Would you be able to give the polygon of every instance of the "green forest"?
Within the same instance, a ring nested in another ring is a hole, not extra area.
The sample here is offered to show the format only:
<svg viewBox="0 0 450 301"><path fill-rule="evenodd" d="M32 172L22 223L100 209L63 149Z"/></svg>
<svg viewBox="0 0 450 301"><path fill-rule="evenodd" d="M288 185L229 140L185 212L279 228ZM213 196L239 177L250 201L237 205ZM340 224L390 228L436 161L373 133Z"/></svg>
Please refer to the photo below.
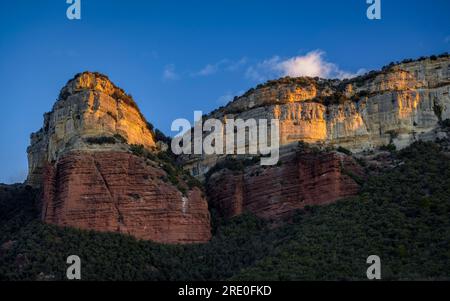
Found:
<svg viewBox="0 0 450 301"><path fill-rule="evenodd" d="M0 186L0 280L65 280L67 266L66 259L69 255L78 255L82 261L82 280L330 280L366 280L367 259L368 255L378 255L381 259L383 280L450 280L450 162L448 153L443 152L438 144L418 142L403 151L393 153L400 164L393 168L369 176L363 183L359 195L323 207L308 207L297 212L291 222L276 228L248 213L229 220L214 220L213 238L209 243L201 245L164 245L135 239L124 235L79 230L46 225L39 221L39 192L23 185Z"/></svg>

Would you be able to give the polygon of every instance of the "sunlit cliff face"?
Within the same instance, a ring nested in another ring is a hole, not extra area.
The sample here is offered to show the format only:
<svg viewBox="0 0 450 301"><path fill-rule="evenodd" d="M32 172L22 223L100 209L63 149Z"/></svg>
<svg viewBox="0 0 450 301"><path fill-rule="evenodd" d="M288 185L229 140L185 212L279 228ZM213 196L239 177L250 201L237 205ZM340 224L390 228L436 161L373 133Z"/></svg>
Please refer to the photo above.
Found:
<svg viewBox="0 0 450 301"><path fill-rule="evenodd" d="M255 118L280 118L281 143L286 144L300 140L313 143L319 142L332 145L343 144L354 150L365 149L370 146L374 147L389 143L390 133L397 131L401 133L419 133L431 130L442 119L450 118L449 79L449 57L433 61L428 60L399 65L372 75L347 81L333 81L307 78L301 79L290 79L271 82L237 99L222 109L212 113L211 117L220 118L225 116L244 119ZM442 107L439 117L435 111L436 105Z"/></svg>
<svg viewBox="0 0 450 301"><path fill-rule="evenodd" d="M145 119L140 112L133 100L104 76L96 73L86 72L78 75L62 89L60 95L51 112L45 115L44 126L39 132L32 134L30 146L28 150L29 164L29 180L31 184L39 182L41 170L45 163L55 161L63 154L73 150L94 151L126 151L126 147L122 144L122 140L130 144L138 144L150 149L155 148L155 141ZM100 145L87 142L89 138L97 139L104 137L114 137L118 139L117 143L107 143Z"/></svg>
<svg viewBox="0 0 450 301"><path fill-rule="evenodd" d="M226 118L246 119L271 119L275 118L280 120L280 146L287 145L301 141L331 146L342 146L356 152L375 148L392 143L401 148L408 146L422 135L427 135L433 131L441 120L450 119L450 57L446 56L434 60L430 59L395 65L378 72L372 72L366 75L349 80L327 80L315 78L286 78L270 82L246 93L226 106L211 113L205 118L216 118L222 120ZM192 157L187 169L194 167L205 172L215 160L208 158L196 158L192 164Z"/></svg>
<svg viewBox="0 0 450 301"><path fill-rule="evenodd" d="M115 232L130 235L138 239L150 240L162 243L185 244L207 242L211 236L208 204L201 190L195 185L187 183L188 178L176 170L176 166L169 160L159 160L155 154L161 150L155 142L152 126L146 122L132 98L109 81L107 77L100 74L86 72L75 76L63 89L51 112L46 114L43 128L32 136L31 144L28 150L30 172L26 183L40 188L42 192L41 203L41 217L43 222L60 226L104 232Z"/></svg>

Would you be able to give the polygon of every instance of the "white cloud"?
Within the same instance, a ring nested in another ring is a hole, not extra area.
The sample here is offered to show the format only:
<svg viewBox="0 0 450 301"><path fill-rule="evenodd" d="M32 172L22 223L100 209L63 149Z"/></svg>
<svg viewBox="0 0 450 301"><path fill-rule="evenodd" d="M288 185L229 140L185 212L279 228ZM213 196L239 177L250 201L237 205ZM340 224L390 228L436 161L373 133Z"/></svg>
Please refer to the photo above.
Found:
<svg viewBox="0 0 450 301"><path fill-rule="evenodd" d="M217 64L211 65L213 64L207 64L203 69L196 73L194 73L194 75L201 76L206 76L211 75L217 73L218 69L219 69L219 65Z"/></svg>
<svg viewBox="0 0 450 301"><path fill-rule="evenodd" d="M278 77L280 76L279 71L277 67L281 59L277 56L274 56L273 58L265 60L261 62L254 66L250 66L247 70L246 73L246 77L256 81L264 81L270 78L274 77Z"/></svg>
<svg viewBox="0 0 450 301"><path fill-rule="evenodd" d="M242 67L243 66L247 64L247 59L248 58L244 57L237 61L233 61L229 62L229 63L225 68L226 71L235 71Z"/></svg>
<svg viewBox="0 0 450 301"><path fill-rule="evenodd" d="M265 60L247 69L246 76L251 79L259 82L274 78L287 76L294 77L308 76L312 77L331 78L350 78L359 75L365 71L361 68L357 73L353 73L342 70L335 64L324 60L325 53L320 50L314 50L303 56L297 56L283 60L279 56L275 56L270 59Z"/></svg>
<svg viewBox="0 0 450 301"><path fill-rule="evenodd" d="M232 72L237 70L248 62L246 58L242 58L242 59L235 61L227 59L220 60L220 61L213 64L208 64L199 71L192 73L191 75L195 77L196 76L207 76L215 74L219 72L219 71L223 71Z"/></svg>
<svg viewBox="0 0 450 301"><path fill-rule="evenodd" d="M175 69L175 65L171 64L170 65L166 65L163 72L163 79L168 80L176 80L180 78L178 74L176 73Z"/></svg>

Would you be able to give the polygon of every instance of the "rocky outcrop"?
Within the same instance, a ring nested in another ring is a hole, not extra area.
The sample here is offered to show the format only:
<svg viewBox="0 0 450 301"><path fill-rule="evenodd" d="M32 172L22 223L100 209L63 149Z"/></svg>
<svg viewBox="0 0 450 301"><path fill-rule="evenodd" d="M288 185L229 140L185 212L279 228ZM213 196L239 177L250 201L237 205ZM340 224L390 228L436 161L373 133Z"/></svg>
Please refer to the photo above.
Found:
<svg viewBox="0 0 450 301"><path fill-rule="evenodd" d="M74 152L63 157L54 164L47 164L44 185L44 201L42 217L45 222L62 226L68 226L84 229L122 233L131 235L141 239L150 240L165 243L192 243L205 242L210 239L210 222L207 204L200 189L194 188L184 195L175 186L168 182L166 173L155 164L135 155L121 152Z"/></svg>
<svg viewBox="0 0 450 301"><path fill-rule="evenodd" d="M205 118L228 119L279 119L280 125L281 162L275 166L263 167L256 163L227 167L228 157L222 155L182 156L180 160L186 169L205 182L210 203L222 216L229 217L248 211L266 219L278 221L290 218L296 210L309 205L323 205L356 194L359 188L358 181L363 175L362 169L352 157L341 153L361 153L390 143L402 148L419 139L433 140L447 134L437 127L450 117L450 59L449 55L398 64L349 80L328 80L316 78L286 78L269 82L249 91L226 106L211 113ZM78 75L65 86L51 112L45 115L43 129L32 135L29 149L29 171L28 184L37 187L43 186L43 220L57 225L130 234L138 238L167 243L194 243L207 241L210 237L209 215L207 202L201 190L191 185L187 175L175 171L176 167L156 155L164 150L132 98L102 75L87 72ZM315 151L312 147L297 149L300 141L315 145L322 151ZM340 146L349 150L333 151ZM133 149L131 145L140 145L140 149Z"/></svg>
<svg viewBox="0 0 450 301"><path fill-rule="evenodd" d="M189 176L179 172L177 168L164 153L160 143L155 141L152 126L146 122L132 98L110 82L108 78L100 74L86 72L76 76L62 90L59 98L51 112L45 115L43 128L31 136L31 145L28 149L30 170L28 180L29 185L43 188L42 220L55 225L75 227L81 229L123 233L142 239L165 243L201 243L210 240L210 218L207 202L201 190L193 185L188 185Z"/></svg>
<svg viewBox="0 0 450 301"><path fill-rule="evenodd" d="M369 150L378 150L381 146L392 144L401 149L418 140L435 140L445 136L439 126L445 120L450 118L450 56L444 55L433 57L389 65L381 70L348 80L329 80L317 78L284 78L261 85L236 98L227 105L212 112L205 119L215 118L225 123L227 119L258 120L279 119L280 150L284 153L280 165L263 168L257 162L238 171L228 168L226 163L229 157L222 155L182 156L184 167L201 180L205 180L211 204L218 212L227 217L249 211L263 218L277 220L288 218L297 210L309 205L327 204L357 193L358 185L355 180L363 176L361 167L350 157L330 150L342 147L361 156ZM322 152L288 151L301 141L318 147ZM222 139L226 140L224 131Z"/></svg>
<svg viewBox="0 0 450 301"><path fill-rule="evenodd" d="M31 144L28 149L29 173L27 183L34 186L39 186L42 182L42 170L47 162L55 161L68 152L75 150L96 151L116 150L125 151L123 140L130 144L144 145L147 149L155 148L155 141L152 133L133 99L122 90L114 85L106 76L96 73L85 72L77 75L62 89L59 98L53 107L52 111L44 115L44 125L42 129L31 135ZM108 138L116 136L117 142L108 143Z"/></svg>
<svg viewBox="0 0 450 301"><path fill-rule="evenodd" d="M313 144L334 147L342 146L354 152L359 152L394 143L398 148L402 148L423 137L429 138L440 121L450 119L450 56L444 55L437 58L430 58L389 66L378 72L374 72L349 80L328 80L316 78L285 78L267 83L249 91L226 106L211 113L205 118L215 118L223 121L227 119L280 119L280 146L287 145L302 141ZM218 156L184 157L185 168L201 178L218 160Z"/></svg>
<svg viewBox="0 0 450 301"><path fill-rule="evenodd" d="M212 174L207 180L207 190L211 204L222 216L227 217L238 215L244 212L251 212L262 218L275 221L283 220L291 217L295 211L306 206L329 204L345 197L355 195L359 189L359 185L355 182L355 178L363 177L363 169L349 156L335 152L317 152L310 150L306 151L295 151L285 154L278 165L264 168L257 165L253 165L237 171L224 168Z"/></svg>

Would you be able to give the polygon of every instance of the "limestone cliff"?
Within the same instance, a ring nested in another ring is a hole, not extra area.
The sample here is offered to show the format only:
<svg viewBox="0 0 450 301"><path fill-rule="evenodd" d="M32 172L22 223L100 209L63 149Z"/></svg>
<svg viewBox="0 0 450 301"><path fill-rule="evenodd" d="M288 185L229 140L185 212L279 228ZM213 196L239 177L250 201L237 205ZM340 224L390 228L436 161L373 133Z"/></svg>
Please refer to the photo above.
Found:
<svg viewBox="0 0 450 301"><path fill-rule="evenodd" d="M348 80L329 80L317 78L285 78L268 82L253 89L223 107L209 114L206 118L227 119L280 119L280 146L288 145L299 141L333 147L341 146L355 152L373 149L392 143L401 149L419 138L432 136L439 122L450 118L450 57L445 55L387 66L380 71L374 71L362 76ZM198 157L193 156L183 158L186 168L196 175L203 176L218 160L218 156L208 156Z"/></svg>
<svg viewBox="0 0 450 301"><path fill-rule="evenodd" d="M86 72L76 76L63 88L58 99L50 113L45 114L43 128L31 136L31 144L28 149L29 159L29 171L28 184L43 188L42 220L48 223L98 231L118 232L131 235L137 238L166 243L194 243L205 242L210 239L210 217L206 200L200 188L189 184L189 176L179 171L155 139L152 128L147 122L130 96L110 82L107 77L97 73Z"/></svg>
<svg viewBox="0 0 450 301"><path fill-rule="evenodd" d="M281 158L280 165L263 168L259 164L259 160L245 167L228 166L234 159L223 155L183 156L181 160L187 170L205 182L210 203L223 216L228 217L249 211L263 218L277 221L290 217L297 210L309 205L326 204L357 193L359 185L353 176L364 177L362 168L350 157L332 150L341 146L363 157L366 150L375 150L391 143L402 149L418 139L439 139L444 135L439 126L440 122L450 118L450 56L443 55L390 65L381 70L348 80L329 80L317 78L284 78L268 82L253 89L205 117L219 119L225 123L225 119L280 119L279 129ZM294 151L299 142L305 142L321 149L319 153Z"/></svg>
<svg viewBox="0 0 450 301"><path fill-rule="evenodd" d="M38 186L42 183L42 169L46 163L58 160L65 153L75 150L99 151L112 150L125 150L123 140L130 144L138 144L150 149L156 147L153 135L148 127L145 119L142 115L133 99L122 90L114 85L106 76L96 73L85 72L76 76L62 89L59 98L53 107L52 111L44 115L44 127L39 131L31 135L31 144L28 149L29 169L28 184ZM109 138L117 138L116 142L110 139L111 143L107 143Z"/></svg>
<svg viewBox="0 0 450 301"><path fill-rule="evenodd" d="M210 203L222 216L230 217L248 210L261 217L277 221L291 216L297 210L309 205L325 204L356 194L359 188L357 178L364 176L361 168L352 157L332 150L340 145L355 153L371 150L393 143L400 149L419 139L434 139L449 134L440 132L438 125L450 117L450 57L446 55L391 65L381 70L348 80L329 80L317 78L285 78L269 82L249 91L226 106L211 113L205 118L228 119L280 119L281 160L279 166L259 167L259 161L243 166L227 166L228 157L215 155L203 156L183 156L179 158L184 168L205 181L206 189ZM87 72L78 75L65 86L51 112L45 115L43 128L32 136L28 150L29 160L28 184L43 187L43 220L58 225L131 234L138 238L168 243L191 243L204 242L210 239L210 217L206 200L199 188L192 186L188 175L177 171L175 166L159 156L161 149L150 126L140 112L132 98L102 75ZM300 141L319 146L322 152L297 150Z"/></svg>

